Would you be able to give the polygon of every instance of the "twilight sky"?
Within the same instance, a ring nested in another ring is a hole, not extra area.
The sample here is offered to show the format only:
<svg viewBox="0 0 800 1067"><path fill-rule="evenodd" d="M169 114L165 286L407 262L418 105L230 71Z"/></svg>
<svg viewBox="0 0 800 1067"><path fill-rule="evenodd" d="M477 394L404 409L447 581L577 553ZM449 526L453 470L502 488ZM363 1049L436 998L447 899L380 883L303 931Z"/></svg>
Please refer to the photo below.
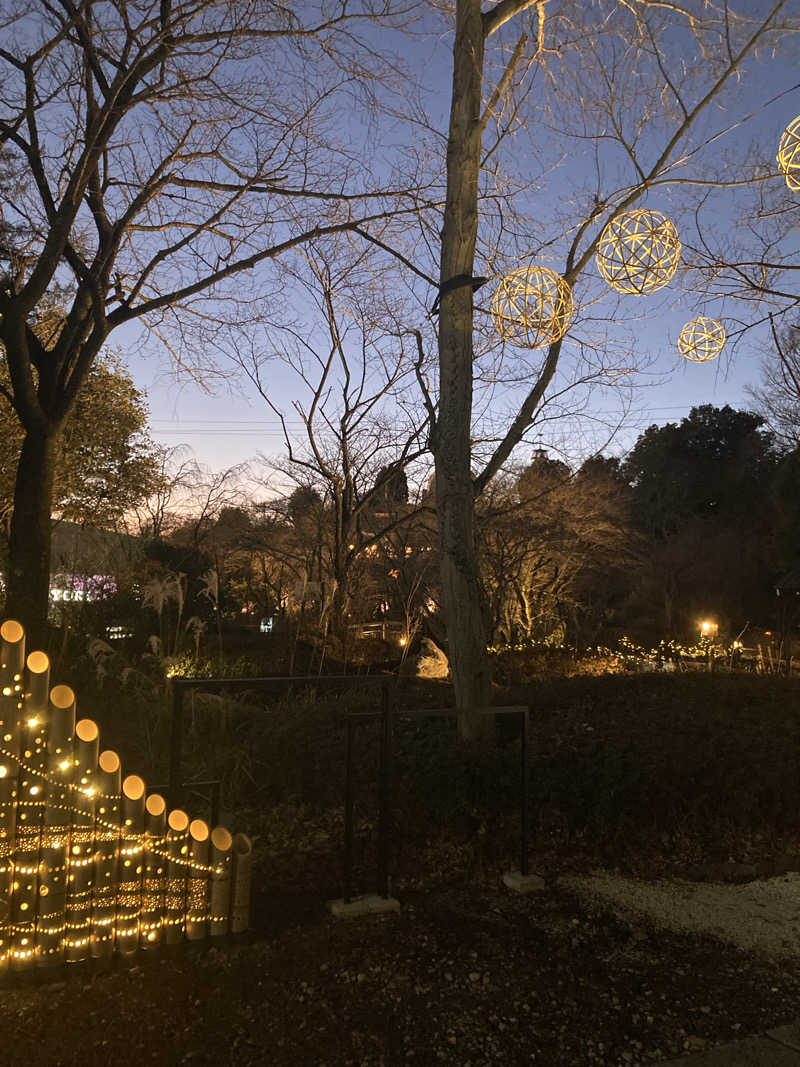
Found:
<svg viewBox="0 0 800 1067"><path fill-rule="evenodd" d="M650 297L628 297L608 315L631 316L625 327L646 367L631 391L632 410L607 451L618 455L631 445L638 433L650 424L678 421L697 404L747 406L746 386L759 384L759 364L769 341L767 326L751 329L727 348L719 360L701 365L688 363L677 354L676 337L683 323L701 312L722 317L730 333L737 325L762 316L754 307L744 310L722 300L698 302L698 297L674 285ZM257 453L276 454L283 452L279 421L245 378L227 382L208 382L211 395L188 379L176 378L163 355L146 344L127 344L134 339L115 336L112 343L128 351L128 363L138 385L148 393L153 438L170 446L185 442L201 463L217 469L254 458ZM778 140L785 126L800 112L800 89L788 92L798 80L797 46L792 45L794 54L749 61L742 73L742 84L713 117L714 130L738 121L750 110L759 112L720 139L721 152L767 153L766 163L773 166ZM428 96L442 128L449 92L451 38L446 35L416 42L411 60L429 75ZM289 413L289 427L299 428L299 419L290 412L295 387L287 370L276 363L270 374L270 393L275 402ZM736 198L727 203L718 200L714 220L727 228L738 222ZM611 403L601 397L591 403L585 414L591 424L613 417ZM603 441L603 432L567 443L574 455L587 452ZM591 170L590 153L573 155L571 175L578 181ZM556 428L542 427L541 444L557 448L563 443ZM551 209L547 187L540 194L543 212ZM649 199L646 206L668 210L668 202ZM762 105L780 93L786 94L766 108ZM363 131L353 130L353 142L356 146ZM574 142L563 149L575 153ZM525 458L527 446L522 446L519 456Z"/></svg>

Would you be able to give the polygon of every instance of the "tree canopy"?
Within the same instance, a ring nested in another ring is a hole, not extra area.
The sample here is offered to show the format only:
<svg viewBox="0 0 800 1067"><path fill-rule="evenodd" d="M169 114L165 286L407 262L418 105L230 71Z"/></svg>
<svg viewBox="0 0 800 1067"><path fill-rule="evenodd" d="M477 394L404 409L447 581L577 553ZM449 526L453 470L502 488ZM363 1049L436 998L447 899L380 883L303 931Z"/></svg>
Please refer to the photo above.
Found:
<svg viewBox="0 0 800 1067"><path fill-rule="evenodd" d="M159 473L156 451L147 433L147 409L144 396L120 363L111 358L101 360L94 365L59 438L57 455L53 515L81 524L108 529L114 528L125 513L154 491ZM24 431L8 397L8 373L5 363L0 362L0 420L3 430L0 440L0 510L7 524L13 510L15 477Z"/></svg>

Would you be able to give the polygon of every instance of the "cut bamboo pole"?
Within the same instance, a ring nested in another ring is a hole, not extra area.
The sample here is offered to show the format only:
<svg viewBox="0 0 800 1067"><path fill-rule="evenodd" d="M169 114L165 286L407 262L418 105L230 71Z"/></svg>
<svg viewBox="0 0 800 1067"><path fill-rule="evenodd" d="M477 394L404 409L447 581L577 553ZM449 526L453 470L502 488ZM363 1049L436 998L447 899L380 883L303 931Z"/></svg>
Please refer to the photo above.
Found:
<svg viewBox="0 0 800 1067"><path fill-rule="evenodd" d="M65 954L67 962L78 962L90 956L92 889L95 864L95 819L99 733L97 725L92 719L80 719L75 728L72 809L73 821L67 863L67 884Z"/></svg>
<svg viewBox="0 0 800 1067"><path fill-rule="evenodd" d="M74 691L66 685L57 685L51 690L50 699L46 770L46 803L41 841L38 913L36 934L37 942L37 961L45 965L52 965L63 960L67 878L66 861L72 822L72 782L74 766L74 737L76 706Z"/></svg>
<svg viewBox="0 0 800 1067"><path fill-rule="evenodd" d="M141 901L141 864L145 801L145 782L139 775L129 775L124 779L122 787L122 832L121 836L116 931L116 947L123 954L130 954L136 951L139 941L139 916Z"/></svg>
<svg viewBox="0 0 800 1067"><path fill-rule="evenodd" d="M195 819L190 823L189 830L191 861L188 878L186 936L188 940L199 940L207 936L209 889L209 828L205 820Z"/></svg>
<svg viewBox="0 0 800 1067"><path fill-rule="evenodd" d="M232 846L233 863L232 868L231 916L231 933L236 934L246 931L249 926L252 860L252 844L250 840L245 834L238 833L233 837Z"/></svg>
<svg viewBox="0 0 800 1067"><path fill-rule="evenodd" d="M0 973L7 965L11 951L10 919L13 878L13 861L16 833L16 802L19 766L20 733L18 712L21 701L25 645L24 628L15 620L6 620L0 627Z"/></svg>
<svg viewBox="0 0 800 1067"><path fill-rule="evenodd" d="M39 857L46 793L46 742L50 663L45 653L36 651L27 656L23 687L24 696L18 707L18 726L20 739L19 766L16 801L17 812L10 916L11 950L11 963L26 963L36 955L35 935L39 885Z"/></svg>
<svg viewBox="0 0 800 1067"><path fill-rule="evenodd" d="M91 928L91 954L93 958L109 957L113 952L117 897L119 851L121 827L120 803L121 781L121 763L118 754L112 750L106 750L99 755L96 779L95 818L95 858L92 897Z"/></svg>
<svg viewBox="0 0 800 1067"><path fill-rule="evenodd" d="M176 943L184 938L186 914L186 879L188 863L188 837L189 817L182 809L174 809L169 813L167 835L167 862L164 916L165 940L167 944Z"/></svg>
<svg viewBox="0 0 800 1067"><path fill-rule="evenodd" d="M164 855L166 827L166 801L160 794L154 793L147 798L145 809L145 825L142 898L140 913L140 943L143 948L158 947L162 941L165 885L166 881L166 860Z"/></svg>
<svg viewBox="0 0 800 1067"><path fill-rule="evenodd" d="M224 827L218 826L211 832L210 859L212 870L210 878L210 903L209 930L210 936L224 936L229 932L230 918L232 852L233 835Z"/></svg>

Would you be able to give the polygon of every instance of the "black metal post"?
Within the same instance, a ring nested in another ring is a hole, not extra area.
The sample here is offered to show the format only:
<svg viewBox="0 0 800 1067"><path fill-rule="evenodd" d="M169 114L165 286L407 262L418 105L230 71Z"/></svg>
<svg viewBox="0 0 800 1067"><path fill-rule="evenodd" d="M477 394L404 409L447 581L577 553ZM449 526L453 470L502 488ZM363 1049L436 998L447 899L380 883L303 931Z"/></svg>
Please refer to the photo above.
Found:
<svg viewBox="0 0 800 1067"><path fill-rule="evenodd" d="M390 896L390 876L389 867L391 807L392 785L391 781L392 769L392 738L391 699L388 684L382 686L381 699L381 730L379 779L380 787L379 810L379 829L378 884L379 894L386 898Z"/></svg>
<svg viewBox="0 0 800 1067"><path fill-rule="evenodd" d="M182 793L183 789L182 776L183 707L183 688L177 679L173 679L171 684L172 692L172 712L169 757L168 780L168 798L171 808L179 807L182 802Z"/></svg>
<svg viewBox="0 0 800 1067"><path fill-rule="evenodd" d="M528 841L529 828L528 826L529 814L528 798L529 790L529 708L525 708L522 713L521 732L521 758L520 770L521 774L520 823L520 872L522 876L527 876L529 872Z"/></svg>
<svg viewBox="0 0 800 1067"><path fill-rule="evenodd" d="M345 902L349 902L351 897L353 853L353 820L354 810L353 769L353 739L354 721L349 714L346 719L345 789L344 819L345 823L344 858L344 875L343 898Z"/></svg>

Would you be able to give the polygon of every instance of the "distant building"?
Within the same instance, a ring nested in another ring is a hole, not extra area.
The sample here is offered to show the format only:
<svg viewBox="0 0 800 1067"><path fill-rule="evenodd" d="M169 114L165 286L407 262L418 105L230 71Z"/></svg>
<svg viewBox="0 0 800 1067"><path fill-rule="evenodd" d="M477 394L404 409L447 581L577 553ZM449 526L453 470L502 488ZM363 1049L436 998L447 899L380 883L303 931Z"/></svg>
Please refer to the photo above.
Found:
<svg viewBox="0 0 800 1067"><path fill-rule="evenodd" d="M116 576L127 568L133 560L143 556L142 539L130 535L86 527L68 521L60 521L53 527L51 549L51 600L58 602L102 599L117 592Z"/></svg>

